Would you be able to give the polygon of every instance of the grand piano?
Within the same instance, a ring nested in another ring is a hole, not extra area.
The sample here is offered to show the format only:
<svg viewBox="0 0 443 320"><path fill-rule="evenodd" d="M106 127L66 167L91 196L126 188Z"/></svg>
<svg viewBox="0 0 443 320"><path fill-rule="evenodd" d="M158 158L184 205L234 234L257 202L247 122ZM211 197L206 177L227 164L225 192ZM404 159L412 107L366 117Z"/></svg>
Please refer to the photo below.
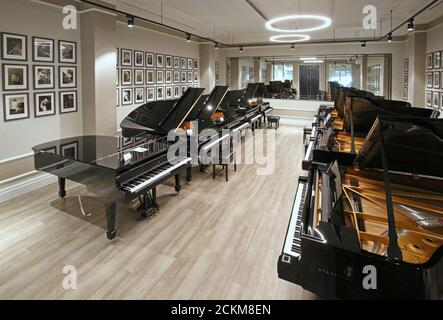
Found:
<svg viewBox="0 0 443 320"><path fill-rule="evenodd" d="M278 261L278 274L280 278L297 284L323 298L347 298L438 299L443 297L443 217L443 119L414 118L397 115L380 115L374 123L352 166L339 166L337 161L313 164L307 177L300 178L287 232L281 255Z"/></svg>
<svg viewBox="0 0 443 320"><path fill-rule="evenodd" d="M135 199L140 199L140 212L143 217L147 217L158 209L156 201L156 186L168 179L175 176L175 188L178 193L181 189L180 176L190 165L191 158L167 153L171 143L167 140L167 135L170 130L177 130L200 98L204 89L189 88L181 98L168 104L161 102L155 102L146 104L132 113L124 122L124 131L123 137L104 136L82 136L59 140L39 145L34 147L34 160L36 170L47 172L57 176L59 181L59 197L66 197L65 182L68 179L84 185L105 204L107 225L107 239L114 239L116 235L115 221L118 201L126 203ZM152 124L151 130L147 130L139 124L146 122ZM131 132L130 137L124 135Z"/></svg>

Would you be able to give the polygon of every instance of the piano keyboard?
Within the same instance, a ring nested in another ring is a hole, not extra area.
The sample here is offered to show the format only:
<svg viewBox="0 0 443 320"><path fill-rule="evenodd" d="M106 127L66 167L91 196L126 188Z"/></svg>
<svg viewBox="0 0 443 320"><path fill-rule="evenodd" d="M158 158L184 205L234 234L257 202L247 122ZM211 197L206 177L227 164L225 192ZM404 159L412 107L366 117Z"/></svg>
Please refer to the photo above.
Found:
<svg viewBox="0 0 443 320"><path fill-rule="evenodd" d="M310 142L307 149L304 160L305 162L309 162L311 159L312 149L313 151L315 141L310 141Z"/></svg>
<svg viewBox="0 0 443 320"><path fill-rule="evenodd" d="M316 133L317 129L317 126L314 126L311 132L310 140L313 141L311 140L315 140Z"/></svg>
<svg viewBox="0 0 443 320"><path fill-rule="evenodd" d="M300 257L301 251L301 227L303 214L304 202L305 197L307 189L307 183L300 181L298 185L297 192L291 215L288 231L286 237L284 246L283 253L297 258Z"/></svg>
<svg viewBox="0 0 443 320"><path fill-rule="evenodd" d="M173 171L182 166L189 163L193 158L180 158L180 161L175 164L168 163L160 166L157 168L126 183L122 185L121 190L131 193L136 193L168 175Z"/></svg>
<svg viewBox="0 0 443 320"><path fill-rule="evenodd" d="M230 137L230 135L228 134L226 134L221 137L203 146L202 149L205 152L212 148L213 146L217 145L223 141L224 141Z"/></svg>
<svg viewBox="0 0 443 320"><path fill-rule="evenodd" d="M232 134L238 133L237 132L245 129L249 127L249 123L246 123L232 130Z"/></svg>
<svg viewBox="0 0 443 320"><path fill-rule="evenodd" d="M263 115L259 115L255 117L250 120L251 123L258 121L262 116Z"/></svg>

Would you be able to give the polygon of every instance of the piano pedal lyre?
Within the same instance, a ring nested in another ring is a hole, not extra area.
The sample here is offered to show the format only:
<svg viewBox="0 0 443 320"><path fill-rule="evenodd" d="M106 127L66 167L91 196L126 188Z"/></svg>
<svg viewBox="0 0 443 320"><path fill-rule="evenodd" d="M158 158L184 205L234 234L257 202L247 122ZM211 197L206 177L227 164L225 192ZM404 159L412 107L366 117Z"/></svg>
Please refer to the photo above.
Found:
<svg viewBox="0 0 443 320"><path fill-rule="evenodd" d="M155 216L159 211L159 207L155 200L156 198L156 192L154 188L151 195L151 191L148 191L144 193L143 197L139 197L138 199L140 203L138 210L143 218L149 218Z"/></svg>

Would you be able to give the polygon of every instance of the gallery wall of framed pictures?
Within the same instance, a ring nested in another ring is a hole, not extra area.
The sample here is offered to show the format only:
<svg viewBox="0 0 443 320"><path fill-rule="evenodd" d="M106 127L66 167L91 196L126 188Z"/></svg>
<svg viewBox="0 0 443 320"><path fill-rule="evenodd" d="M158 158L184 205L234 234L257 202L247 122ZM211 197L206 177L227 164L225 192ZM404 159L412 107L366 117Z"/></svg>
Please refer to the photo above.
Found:
<svg viewBox="0 0 443 320"><path fill-rule="evenodd" d="M442 59L443 55L443 51L435 51L427 54L426 63L427 63L426 70L427 68L426 77L426 93L425 97L426 101L426 107L437 109L443 109L443 63Z"/></svg>
<svg viewBox="0 0 443 320"><path fill-rule="evenodd" d="M199 87L200 79L199 60L195 58L176 56L169 54L145 51L131 48L116 48L117 56L116 106L121 107L139 105L153 101L178 99L188 87Z"/></svg>
<svg viewBox="0 0 443 320"><path fill-rule="evenodd" d="M408 101L409 80L409 58L404 58L403 75L403 99L404 101Z"/></svg>
<svg viewBox="0 0 443 320"><path fill-rule="evenodd" d="M1 42L1 54L0 58L1 68L1 96L3 107L3 122L35 118L53 116L57 114L64 114L78 111L78 64L77 42L40 36L19 34L8 32L0 32Z"/></svg>

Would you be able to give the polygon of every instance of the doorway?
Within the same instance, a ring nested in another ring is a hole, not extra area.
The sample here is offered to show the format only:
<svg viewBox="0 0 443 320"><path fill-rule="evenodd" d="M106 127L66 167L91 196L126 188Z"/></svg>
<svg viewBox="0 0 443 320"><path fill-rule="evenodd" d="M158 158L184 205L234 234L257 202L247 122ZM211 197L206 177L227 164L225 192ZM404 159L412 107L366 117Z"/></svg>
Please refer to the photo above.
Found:
<svg viewBox="0 0 443 320"><path fill-rule="evenodd" d="M299 72L299 76L300 98L303 99L316 99L319 92L319 85L320 65L300 65Z"/></svg>

